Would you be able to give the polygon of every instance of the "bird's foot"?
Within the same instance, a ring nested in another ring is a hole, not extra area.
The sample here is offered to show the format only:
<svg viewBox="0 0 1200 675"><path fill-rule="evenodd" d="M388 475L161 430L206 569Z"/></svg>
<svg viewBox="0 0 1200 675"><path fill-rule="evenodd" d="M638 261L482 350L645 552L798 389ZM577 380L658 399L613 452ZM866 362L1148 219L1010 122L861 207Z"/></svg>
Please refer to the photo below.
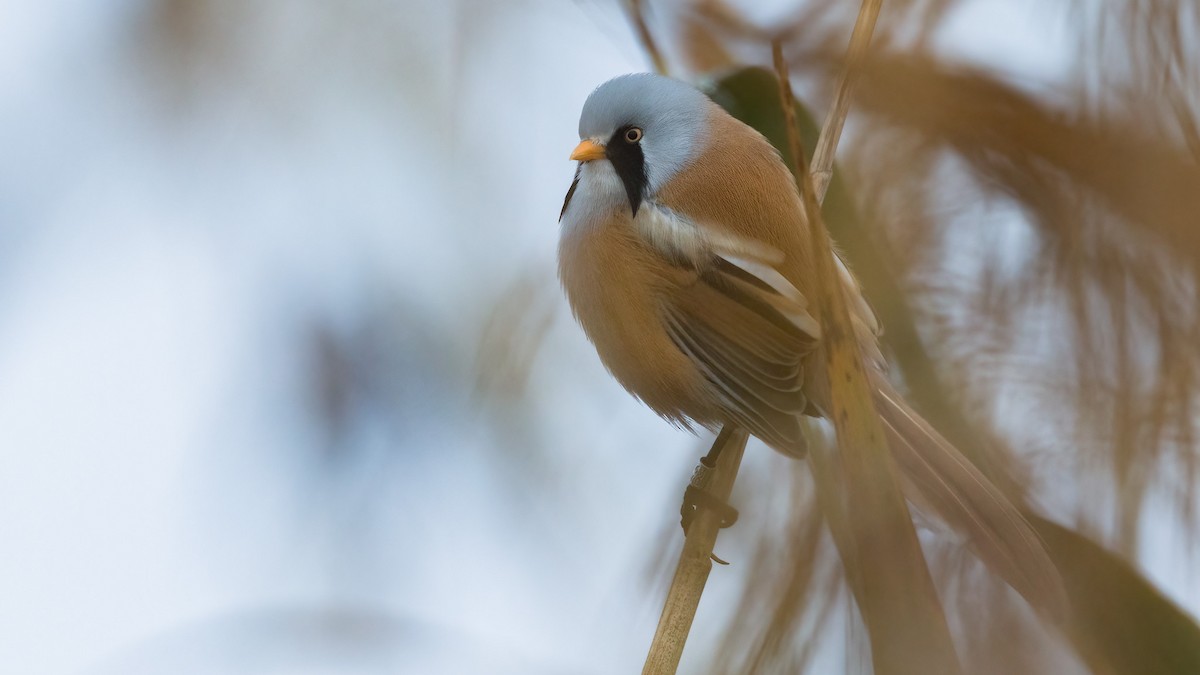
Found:
<svg viewBox="0 0 1200 675"><path fill-rule="evenodd" d="M702 509L712 511L718 518L718 528L726 528L731 526L738 520L738 511L726 502L706 490L709 476L716 466L709 457L704 457L696 468L690 484L686 488L680 511L681 515L681 525L686 535L690 526ZM709 556L716 562L723 565L728 563L714 555Z"/></svg>

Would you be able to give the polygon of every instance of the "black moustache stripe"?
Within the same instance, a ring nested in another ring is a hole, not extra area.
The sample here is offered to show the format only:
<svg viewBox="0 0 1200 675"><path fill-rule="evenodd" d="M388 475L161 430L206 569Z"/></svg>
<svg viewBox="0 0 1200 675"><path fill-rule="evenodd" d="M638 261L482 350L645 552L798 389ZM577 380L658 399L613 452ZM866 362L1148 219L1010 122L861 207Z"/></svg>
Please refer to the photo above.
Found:
<svg viewBox="0 0 1200 675"><path fill-rule="evenodd" d="M648 189L648 182L643 151L640 143L629 143L623 138L632 125L626 125L616 130L607 145L606 153L608 158L612 163L625 188L633 216L635 217Z"/></svg>

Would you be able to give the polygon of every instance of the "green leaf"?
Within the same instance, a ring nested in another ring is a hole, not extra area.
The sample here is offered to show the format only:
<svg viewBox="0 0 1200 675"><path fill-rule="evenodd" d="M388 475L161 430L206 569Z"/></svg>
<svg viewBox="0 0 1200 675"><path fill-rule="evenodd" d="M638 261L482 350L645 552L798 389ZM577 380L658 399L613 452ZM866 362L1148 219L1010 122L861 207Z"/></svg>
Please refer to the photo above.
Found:
<svg viewBox="0 0 1200 675"><path fill-rule="evenodd" d="M1156 674L1200 674L1200 625L1166 598L1129 564L1086 538L1066 528L1041 518L1031 517L1031 521L1047 545L1053 558L1063 572L1064 583L1072 606L1071 638L1080 654L1096 672L1115 675Z"/></svg>

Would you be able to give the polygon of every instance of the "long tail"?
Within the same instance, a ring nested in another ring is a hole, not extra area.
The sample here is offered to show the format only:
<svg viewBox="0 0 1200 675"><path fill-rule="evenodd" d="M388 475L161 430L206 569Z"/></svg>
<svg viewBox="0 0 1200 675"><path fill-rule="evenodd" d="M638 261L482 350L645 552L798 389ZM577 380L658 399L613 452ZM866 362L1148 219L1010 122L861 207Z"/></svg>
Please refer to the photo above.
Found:
<svg viewBox="0 0 1200 675"><path fill-rule="evenodd" d="M907 479L906 489L916 490L910 499L919 505L928 506L959 531L968 534L980 558L1035 607L1055 617L1063 617L1066 610L1066 597L1059 574L1040 538L1018 508L976 467L909 406L881 373L873 372L871 376L877 408L885 427L894 461Z"/></svg>

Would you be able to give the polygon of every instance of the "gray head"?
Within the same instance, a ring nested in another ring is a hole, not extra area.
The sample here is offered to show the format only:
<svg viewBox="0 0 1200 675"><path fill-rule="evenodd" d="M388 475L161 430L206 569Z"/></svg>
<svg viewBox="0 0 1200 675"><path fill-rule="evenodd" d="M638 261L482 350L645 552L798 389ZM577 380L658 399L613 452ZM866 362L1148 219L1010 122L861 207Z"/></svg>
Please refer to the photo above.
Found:
<svg viewBox="0 0 1200 675"><path fill-rule="evenodd" d="M651 197L669 180L692 161L704 146L710 108L714 104L702 93L684 82L653 74L644 73L620 76L601 85L588 98L584 105L579 124L580 147L572 158L584 160L608 158L624 183L634 214L643 198ZM588 140L601 147L584 150Z"/></svg>

